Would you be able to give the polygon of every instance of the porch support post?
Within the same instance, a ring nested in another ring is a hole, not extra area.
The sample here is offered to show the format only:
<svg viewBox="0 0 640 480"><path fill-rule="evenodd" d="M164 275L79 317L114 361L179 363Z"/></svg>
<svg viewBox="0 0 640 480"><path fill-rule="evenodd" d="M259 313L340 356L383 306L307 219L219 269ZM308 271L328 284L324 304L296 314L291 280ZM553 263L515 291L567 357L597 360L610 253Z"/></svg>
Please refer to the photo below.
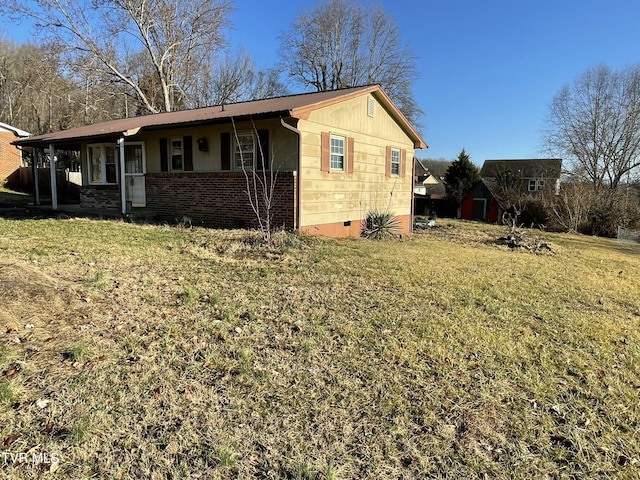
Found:
<svg viewBox="0 0 640 480"><path fill-rule="evenodd" d="M119 148L119 156L120 186L121 208L121 212L123 216L127 214L126 202L125 173L125 144L124 137L117 139L117 141Z"/></svg>
<svg viewBox="0 0 640 480"><path fill-rule="evenodd" d="M38 166L40 159L41 151L39 148L35 148L34 151L33 160L32 158L33 163L32 167L33 167L34 194L34 204L39 207L40 203L39 180L39 170Z"/></svg>
<svg viewBox="0 0 640 480"><path fill-rule="evenodd" d="M57 193L57 181L56 174L55 157L55 153L54 144L49 144L50 158L51 192L52 210L58 210Z"/></svg>

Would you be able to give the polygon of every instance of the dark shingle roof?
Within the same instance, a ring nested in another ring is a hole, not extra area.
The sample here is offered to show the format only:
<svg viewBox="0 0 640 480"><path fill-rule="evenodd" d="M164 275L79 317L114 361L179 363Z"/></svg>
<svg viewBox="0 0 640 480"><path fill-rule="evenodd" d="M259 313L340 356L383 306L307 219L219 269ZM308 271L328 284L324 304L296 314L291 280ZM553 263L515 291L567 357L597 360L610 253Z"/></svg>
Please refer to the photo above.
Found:
<svg viewBox="0 0 640 480"><path fill-rule="evenodd" d="M485 160L479 175L483 178L494 178L505 173L510 172L521 178L560 178L562 166L562 159L510 159L506 160Z"/></svg>

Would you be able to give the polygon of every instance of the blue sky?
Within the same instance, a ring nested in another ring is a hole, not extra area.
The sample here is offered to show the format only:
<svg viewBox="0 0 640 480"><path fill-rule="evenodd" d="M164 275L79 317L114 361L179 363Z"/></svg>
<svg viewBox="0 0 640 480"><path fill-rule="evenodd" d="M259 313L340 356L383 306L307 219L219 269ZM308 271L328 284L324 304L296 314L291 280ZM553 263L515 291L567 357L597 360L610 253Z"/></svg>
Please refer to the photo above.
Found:
<svg viewBox="0 0 640 480"><path fill-rule="evenodd" d="M421 158L455 158L463 147L477 165L490 158L527 158L543 156L540 141L548 106L556 92L591 67L604 63L616 69L640 63L640 0L634 0L435 0L382 0L383 9L396 19L406 40L417 53L420 76L415 85L415 93L418 103L425 112L421 132L430 148L416 153ZM310 0L236 0L231 43L250 53L257 64L268 67L277 61L278 35L289 27L299 10L312 8L317 2ZM25 29L3 24L4 36L17 41L24 40Z"/></svg>

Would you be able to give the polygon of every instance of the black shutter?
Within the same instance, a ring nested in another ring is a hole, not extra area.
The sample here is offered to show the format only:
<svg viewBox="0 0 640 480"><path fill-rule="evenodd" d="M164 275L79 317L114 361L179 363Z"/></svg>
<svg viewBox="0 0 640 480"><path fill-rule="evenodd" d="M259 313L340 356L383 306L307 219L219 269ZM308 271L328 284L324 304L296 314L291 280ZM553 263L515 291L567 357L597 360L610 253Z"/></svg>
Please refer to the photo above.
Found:
<svg viewBox="0 0 640 480"><path fill-rule="evenodd" d="M168 145L167 138L160 138L160 167L162 172L168 172Z"/></svg>
<svg viewBox="0 0 640 480"><path fill-rule="evenodd" d="M193 155L192 140L192 136L186 136L183 138L184 150L184 171L193 171Z"/></svg>
<svg viewBox="0 0 640 480"><path fill-rule="evenodd" d="M258 170L263 168L263 159L265 162L265 166L268 171L271 166L271 161L269 149L269 130L264 130L258 130L258 140L260 148L258 150L257 154L258 156L256 165Z"/></svg>
<svg viewBox="0 0 640 480"><path fill-rule="evenodd" d="M221 151L221 170L231 170L231 134L228 132L223 132L220 139Z"/></svg>

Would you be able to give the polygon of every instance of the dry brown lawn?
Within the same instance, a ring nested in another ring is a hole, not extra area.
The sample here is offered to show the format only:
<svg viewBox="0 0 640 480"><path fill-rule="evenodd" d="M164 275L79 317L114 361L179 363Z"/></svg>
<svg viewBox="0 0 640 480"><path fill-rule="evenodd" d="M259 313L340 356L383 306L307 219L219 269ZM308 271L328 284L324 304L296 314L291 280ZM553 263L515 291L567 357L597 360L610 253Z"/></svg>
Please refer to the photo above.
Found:
<svg viewBox="0 0 640 480"><path fill-rule="evenodd" d="M555 253L535 254L495 246L492 241L505 232L499 228L451 221L402 241L327 240L282 234L277 247L266 249L249 232L178 228L83 219L49 220L0 220L0 450L5 456L0 475L7 478L221 479L636 478L640 475L640 247L605 239L536 233L553 246ZM33 457L45 453L59 460L53 464Z"/></svg>

